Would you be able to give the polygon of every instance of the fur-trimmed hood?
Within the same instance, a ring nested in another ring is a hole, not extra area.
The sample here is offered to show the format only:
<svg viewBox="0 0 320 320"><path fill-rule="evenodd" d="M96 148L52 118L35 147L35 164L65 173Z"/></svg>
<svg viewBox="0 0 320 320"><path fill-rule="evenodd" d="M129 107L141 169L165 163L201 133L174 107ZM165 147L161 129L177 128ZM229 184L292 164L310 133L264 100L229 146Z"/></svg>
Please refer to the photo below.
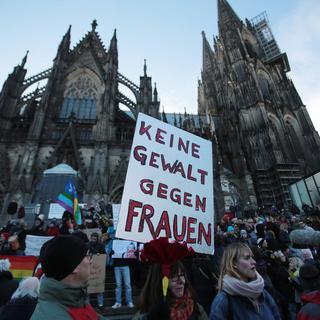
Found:
<svg viewBox="0 0 320 320"><path fill-rule="evenodd" d="M311 229L296 229L298 230L293 230L290 234L290 239L293 244L302 247L316 246L320 246L320 231L316 231Z"/></svg>

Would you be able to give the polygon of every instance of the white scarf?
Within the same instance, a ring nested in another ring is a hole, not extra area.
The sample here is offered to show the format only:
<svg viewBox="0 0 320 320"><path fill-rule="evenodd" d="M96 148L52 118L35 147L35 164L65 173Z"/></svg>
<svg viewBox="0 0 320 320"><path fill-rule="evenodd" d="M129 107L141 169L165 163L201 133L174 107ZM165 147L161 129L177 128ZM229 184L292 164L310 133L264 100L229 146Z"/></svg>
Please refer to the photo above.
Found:
<svg viewBox="0 0 320 320"><path fill-rule="evenodd" d="M259 308L257 299L261 294L264 288L264 280L260 274L256 272L257 277L255 280L248 282L243 281L231 276L227 275L223 276L223 291L233 296L238 295L246 297L252 302L255 308L259 311Z"/></svg>

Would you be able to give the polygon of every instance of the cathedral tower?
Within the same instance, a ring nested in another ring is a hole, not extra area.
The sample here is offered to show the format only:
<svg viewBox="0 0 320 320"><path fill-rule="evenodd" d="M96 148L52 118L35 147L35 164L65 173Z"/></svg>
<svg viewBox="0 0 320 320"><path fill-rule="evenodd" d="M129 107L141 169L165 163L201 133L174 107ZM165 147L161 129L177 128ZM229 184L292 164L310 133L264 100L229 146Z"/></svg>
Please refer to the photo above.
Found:
<svg viewBox="0 0 320 320"><path fill-rule="evenodd" d="M212 48L203 32L203 56L202 79L199 83L198 114L206 114L215 120L215 135L217 139L218 156L223 168L233 176L233 185L237 188L243 207L248 203L255 205L268 206L275 204L279 206L290 204L290 198L287 186L302 176L312 173L320 168L320 140L307 111L293 83L286 74L290 69L286 53L281 53L273 36L265 12L251 21L242 22L226 0L218 0L218 22L219 36L214 38ZM217 175L223 175L222 169Z"/></svg>
<svg viewBox="0 0 320 320"><path fill-rule="evenodd" d="M139 111L158 118L159 103L156 88L153 94L151 77L147 75L146 64L138 86L119 72L117 37L115 30L107 50L97 32L97 23L94 19L90 30L74 48L70 49L71 25L64 35L58 48L52 67L32 77L26 78L26 56L8 77L0 94L0 205L4 214L10 200L19 204L48 203L56 201L43 196L42 180L44 171L60 164L68 165L77 172L79 193L83 202L92 203L100 201L120 203L135 125L135 120ZM134 100L130 99L120 91L119 83L133 93ZM43 80L47 80L46 85L25 94L26 90ZM127 112L120 108L120 104L128 108Z"/></svg>

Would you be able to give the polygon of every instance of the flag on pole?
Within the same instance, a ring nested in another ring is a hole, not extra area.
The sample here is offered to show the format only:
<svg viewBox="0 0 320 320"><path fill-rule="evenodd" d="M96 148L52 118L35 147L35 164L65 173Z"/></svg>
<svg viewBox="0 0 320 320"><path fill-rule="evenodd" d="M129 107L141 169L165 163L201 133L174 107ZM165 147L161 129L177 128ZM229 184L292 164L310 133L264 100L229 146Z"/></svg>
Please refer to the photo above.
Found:
<svg viewBox="0 0 320 320"><path fill-rule="evenodd" d="M73 183L71 178L70 177L67 183L63 192L59 194L56 202L62 206L62 207L68 211L73 214L74 219L77 224L82 224L82 221L80 209L78 203L77 192L74 184Z"/></svg>

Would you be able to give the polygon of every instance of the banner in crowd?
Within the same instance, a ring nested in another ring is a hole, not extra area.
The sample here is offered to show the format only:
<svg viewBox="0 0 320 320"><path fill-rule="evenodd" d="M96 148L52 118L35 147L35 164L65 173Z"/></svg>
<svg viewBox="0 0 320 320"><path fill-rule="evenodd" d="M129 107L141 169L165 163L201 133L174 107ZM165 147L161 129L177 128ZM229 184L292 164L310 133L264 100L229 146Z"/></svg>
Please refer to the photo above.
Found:
<svg viewBox="0 0 320 320"><path fill-rule="evenodd" d="M165 236L180 242L184 241L197 252L212 254L214 250L214 223L212 148L211 142L153 118L140 113L138 117L123 194L116 237L145 243L155 238Z"/></svg>
<svg viewBox="0 0 320 320"><path fill-rule="evenodd" d="M89 284L87 292L90 294L93 293L100 293L105 291L105 277L106 259L106 255L104 254L100 254L96 255L93 255L91 264L90 269Z"/></svg>
<svg viewBox="0 0 320 320"><path fill-rule="evenodd" d="M28 256L39 256L40 252L40 250L43 244L53 238L52 236L41 236L27 235L26 238L25 242L26 244L25 254Z"/></svg>
<svg viewBox="0 0 320 320"><path fill-rule="evenodd" d="M65 210L65 209L58 204L56 203L51 203L49 208L48 219L54 219L52 218L61 219Z"/></svg>
<svg viewBox="0 0 320 320"><path fill-rule="evenodd" d="M112 247L114 253L111 258L120 258L133 259L137 259L136 251L138 247L137 248L137 244L135 241L121 240L115 239L117 240L113 240Z"/></svg>
<svg viewBox="0 0 320 320"><path fill-rule="evenodd" d="M58 219L62 219L63 214L65 210L60 204L56 203L51 203L49 208L48 219L54 219L52 218ZM79 204L80 209L81 208L85 207L86 204Z"/></svg>
<svg viewBox="0 0 320 320"><path fill-rule="evenodd" d="M20 280L26 277L32 276L33 275L33 271L35 267L37 261L37 257L33 256L0 256L0 259L9 259L11 266L10 265L10 270L13 275L14 279Z"/></svg>
<svg viewBox="0 0 320 320"><path fill-rule="evenodd" d="M113 225L115 230L117 229L118 219L119 221L120 206L122 205L118 204L112 204L113 220Z"/></svg>

